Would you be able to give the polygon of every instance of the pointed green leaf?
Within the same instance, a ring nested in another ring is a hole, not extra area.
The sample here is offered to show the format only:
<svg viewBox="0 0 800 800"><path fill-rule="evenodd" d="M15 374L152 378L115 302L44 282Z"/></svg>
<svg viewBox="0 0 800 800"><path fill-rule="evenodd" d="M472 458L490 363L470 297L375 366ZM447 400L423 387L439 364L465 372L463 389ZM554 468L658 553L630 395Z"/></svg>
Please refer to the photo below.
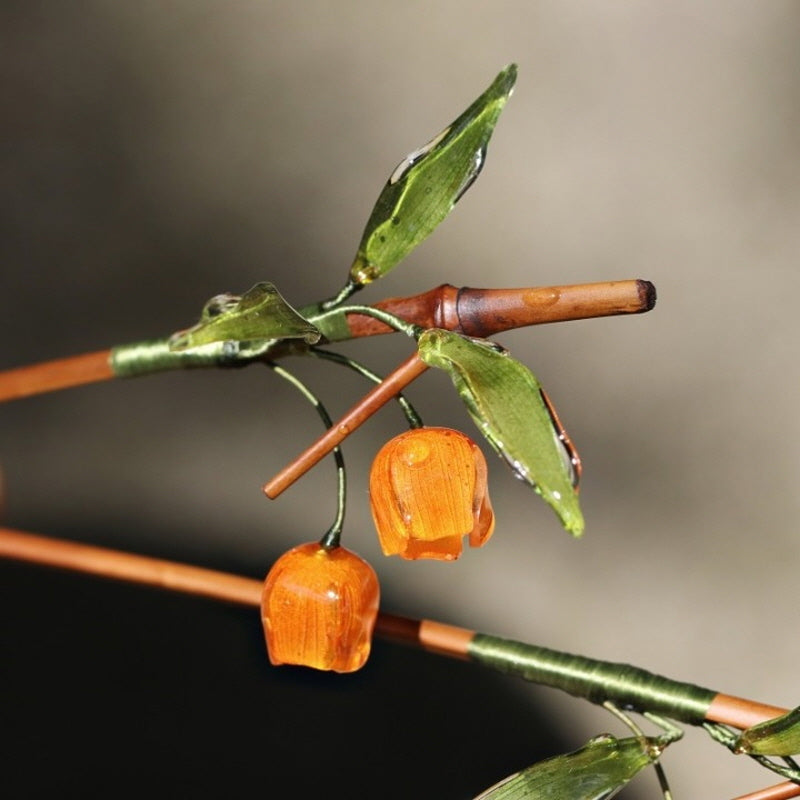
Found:
<svg viewBox="0 0 800 800"><path fill-rule="evenodd" d="M199 322L192 327L173 334L168 342L170 350L179 351L211 343L229 341L245 342L288 339L301 339L313 344L321 338L319 331L286 302L272 283L262 282L255 285L243 295L221 294L210 299L204 307Z"/></svg>
<svg viewBox="0 0 800 800"><path fill-rule="evenodd" d="M764 721L745 730L738 739L735 748L737 752L753 755L776 756L788 756L800 754L800 706L775 719Z"/></svg>
<svg viewBox="0 0 800 800"><path fill-rule="evenodd" d="M442 329L428 329L418 339L419 356L426 364L443 369L449 374L463 402L478 427L492 446L508 463L517 477L530 484L554 510L567 530L577 537L583 532L584 522L578 499L576 486L577 480L571 453L559 433L536 378L526 367L497 346L483 340L470 338Z"/></svg>
<svg viewBox="0 0 800 800"><path fill-rule="evenodd" d="M365 228L350 274L351 281L357 285L364 285L386 274L441 223L478 175L485 161L487 146L497 120L512 90L517 74L516 65L512 64L501 71L489 88L478 98L448 127L421 148L408 155L393 172L378 199Z"/></svg>
<svg viewBox="0 0 800 800"><path fill-rule="evenodd" d="M571 753L556 756L533 765L507 778L479 795L475 800L607 800L615 795L642 769L656 761L667 742L661 739L633 737L618 739L608 734L591 739L586 746Z"/></svg>

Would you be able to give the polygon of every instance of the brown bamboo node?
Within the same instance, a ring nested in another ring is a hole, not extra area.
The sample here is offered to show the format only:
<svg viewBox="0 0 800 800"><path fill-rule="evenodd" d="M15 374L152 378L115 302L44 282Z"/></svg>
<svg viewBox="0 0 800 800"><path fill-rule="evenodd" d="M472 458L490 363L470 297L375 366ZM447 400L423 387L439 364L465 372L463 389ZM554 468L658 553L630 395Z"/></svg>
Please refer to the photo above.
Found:
<svg viewBox="0 0 800 800"><path fill-rule="evenodd" d="M446 283L413 297L390 298L375 304L376 308L387 311L410 323L426 327L439 327L478 337L485 337L514 328L546 323L645 312L653 308L656 296L653 283L637 279L595 283L515 289L486 289L458 288ZM112 379L115 375L111 363L111 349L0 371L0 402ZM350 339L394 331L371 317L354 314L347 318Z"/></svg>
<svg viewBox="0 0 800 800"><path fill-rule="evenodd" d="M506 330L540 324L617 315L643 313L652 309L656 301L656 290L651 282L639 279L527 288L492 289L458 288L449 284L443 284L424 293L409 297L389 298L374 304L376 308L389 312L407 322L429 328L437 327L455 331L471 336L484 338ZM392 333L393 329L371 317L355 314L348 316L348 326L353 337Z"/></svg>

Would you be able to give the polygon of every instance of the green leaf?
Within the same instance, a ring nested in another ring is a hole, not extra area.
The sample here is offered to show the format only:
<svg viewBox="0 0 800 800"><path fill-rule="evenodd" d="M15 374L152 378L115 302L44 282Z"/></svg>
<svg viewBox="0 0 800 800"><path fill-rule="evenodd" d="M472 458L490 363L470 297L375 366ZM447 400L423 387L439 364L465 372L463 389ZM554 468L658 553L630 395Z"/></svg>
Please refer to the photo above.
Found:
<svg viewBox="0 0 800 800"><path fill-rule="evenodd" d="M800 754L800 706L776 718L762 722L745 730L738 739L735 748L737 752L753 755L776 756L788 756Z"/></svg>
<svg viewBox="0 0 800 800"><path fill-rule="evenodd" d="M442 329L428 329L418 339L419 356L427 365L443 369L448 373L473 420L491 445L507 462L517 477L531 485L554 510L567 530L579 537L585 526L578 499L573 455L560 435L537 380L530 370L499 347L480 339L473 339Z"/></svg>
<svg viewBox="0 0 800 800"><path fill-rule="evenodd" d="M488 142L493 132L495 124L512 90L517 74L516 64L502 70L488 89L478 98L448 127L424 146L408 155L393 172L378 199L365 228L350 274L353 283L361 287L386 274L444 220L456 203L477 177L484 164Z"/></svg>
<svg viewBox="0 0 800 800"><path fill-rule="evenodd" d="M320 332L287 303L272 283L259 282L242 296L227 294L217 295L209 300L204 307L199 322L192 327L173 334L169 340L169 350L180 351L211 343L228 341L245 342L290 339L302 339L311 345L320 339Z"/></svg>
<svg viewBox="0 0 800 800"><path fill-rule="evenodd" d="M479 795L475 800L607 800L615 795L642 769L657 760L667 743L664 739L633 737L618 739L608 734L591 739L586 746L571 753L556 756L533 765L507 778Z"/></svg>

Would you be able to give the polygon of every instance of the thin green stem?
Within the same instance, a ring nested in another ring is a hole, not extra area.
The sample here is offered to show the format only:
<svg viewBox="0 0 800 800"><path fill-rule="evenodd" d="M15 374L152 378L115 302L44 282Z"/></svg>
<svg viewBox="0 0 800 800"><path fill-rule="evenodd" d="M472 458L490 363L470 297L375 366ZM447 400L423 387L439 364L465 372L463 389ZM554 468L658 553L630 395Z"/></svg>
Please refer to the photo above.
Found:
<svg viewBox="0 0 800 800"><path fill-rule="evenodd" d="M748 754L749 757L764 767L775 773L796 783L800 784L800 771L792 758L785 758L786 766L778 763L766 756L754 754ZM704 722L702 726L713 740L728 748L731 752L736 753L739 734L722 724L713 722Z"/></svg>
<svg viewBox="0 0 800 800"><path fill-rule="evenodd" d="M324 325L326 318L335 315L342 315L355 314L372 317L395 330L402 333L411 338L416 340L425 329L424 327L405 321L395 315L381 309L362 305L348 305L346 306L338 306L330 310L325 310L320 314L314 316L311 320L315 324L319 323Z"/></svg>
<svg viewBox="0 0 800 800"><path fill-rule="evenodd" d="M339 292L334 296L320 303L320 308L324 311L330 311L335 309L342 303L358 291L363 288L363 284L357 283L350 278Z"/></svg>
<svg viewBox="0 0 800 800"><path fill-rule="evenodd" d="M382 383L383 378L360 362L335 352L325 350L312 346L307 352L308 355L345 366L349 368L376 384ZM399 393L395 398L400 406L411 428L418 428L423 427L422 419L414 407L403 394Z"/></svg>
<svg viewBox="0 0 800 800"><path fill-rule="evenodd" d="M320 541L322 547L329 549L339 546L341 534L343 528L346 506L346 471L341 448L337 446L332 451L334 456L337 472L337 512L333 523ZM274 362L268 361L264 363L278 375L293 385L315 408L327 429L333 425L332 420L326 408L311 390L295 376Z"/></svg>
<svg viewBox="0 0 800 800"><path fill-rule="evenodd" d="M606 701L601 705L626 725L634 734L642 739L646 739L644 732L632 718L610 701ZM683 731L673 724L654 715L646 716L652 722L667 732L667 742L675 741L683 736ZM673 800L666 774L659 760L655 760L652 765L657 777L664 800Z"/></svg>

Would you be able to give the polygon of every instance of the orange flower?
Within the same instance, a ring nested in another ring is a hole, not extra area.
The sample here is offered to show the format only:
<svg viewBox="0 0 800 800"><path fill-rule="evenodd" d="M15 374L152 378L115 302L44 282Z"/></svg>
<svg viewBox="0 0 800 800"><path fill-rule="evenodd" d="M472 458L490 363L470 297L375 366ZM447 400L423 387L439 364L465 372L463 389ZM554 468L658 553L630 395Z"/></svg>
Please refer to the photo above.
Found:
<svg viewBox="0 0 800 800"><path fill-rule="evenodd" d="M267 575L262 594L261 611L269 657L272 664L294 664L339 672L357 671L367 661L379 603L379 586L377 576L370 565L354 553L339 546L327 549L313 542L295 547L277 560Z"/></svg>
<svg viewBox="0 0 800 800"><path fill-rule="evenodd" d="M462 536L469 535L470 547L482 546L491 536L494 526L494 517L487 491L487 468L485 458L476 444L464 434L452 429L432 427L413 429L390 440L377 454L370 471L370 497L372 513L383 552L387 555L399 554L402 558L454 560L462 553Z"/></svg>

